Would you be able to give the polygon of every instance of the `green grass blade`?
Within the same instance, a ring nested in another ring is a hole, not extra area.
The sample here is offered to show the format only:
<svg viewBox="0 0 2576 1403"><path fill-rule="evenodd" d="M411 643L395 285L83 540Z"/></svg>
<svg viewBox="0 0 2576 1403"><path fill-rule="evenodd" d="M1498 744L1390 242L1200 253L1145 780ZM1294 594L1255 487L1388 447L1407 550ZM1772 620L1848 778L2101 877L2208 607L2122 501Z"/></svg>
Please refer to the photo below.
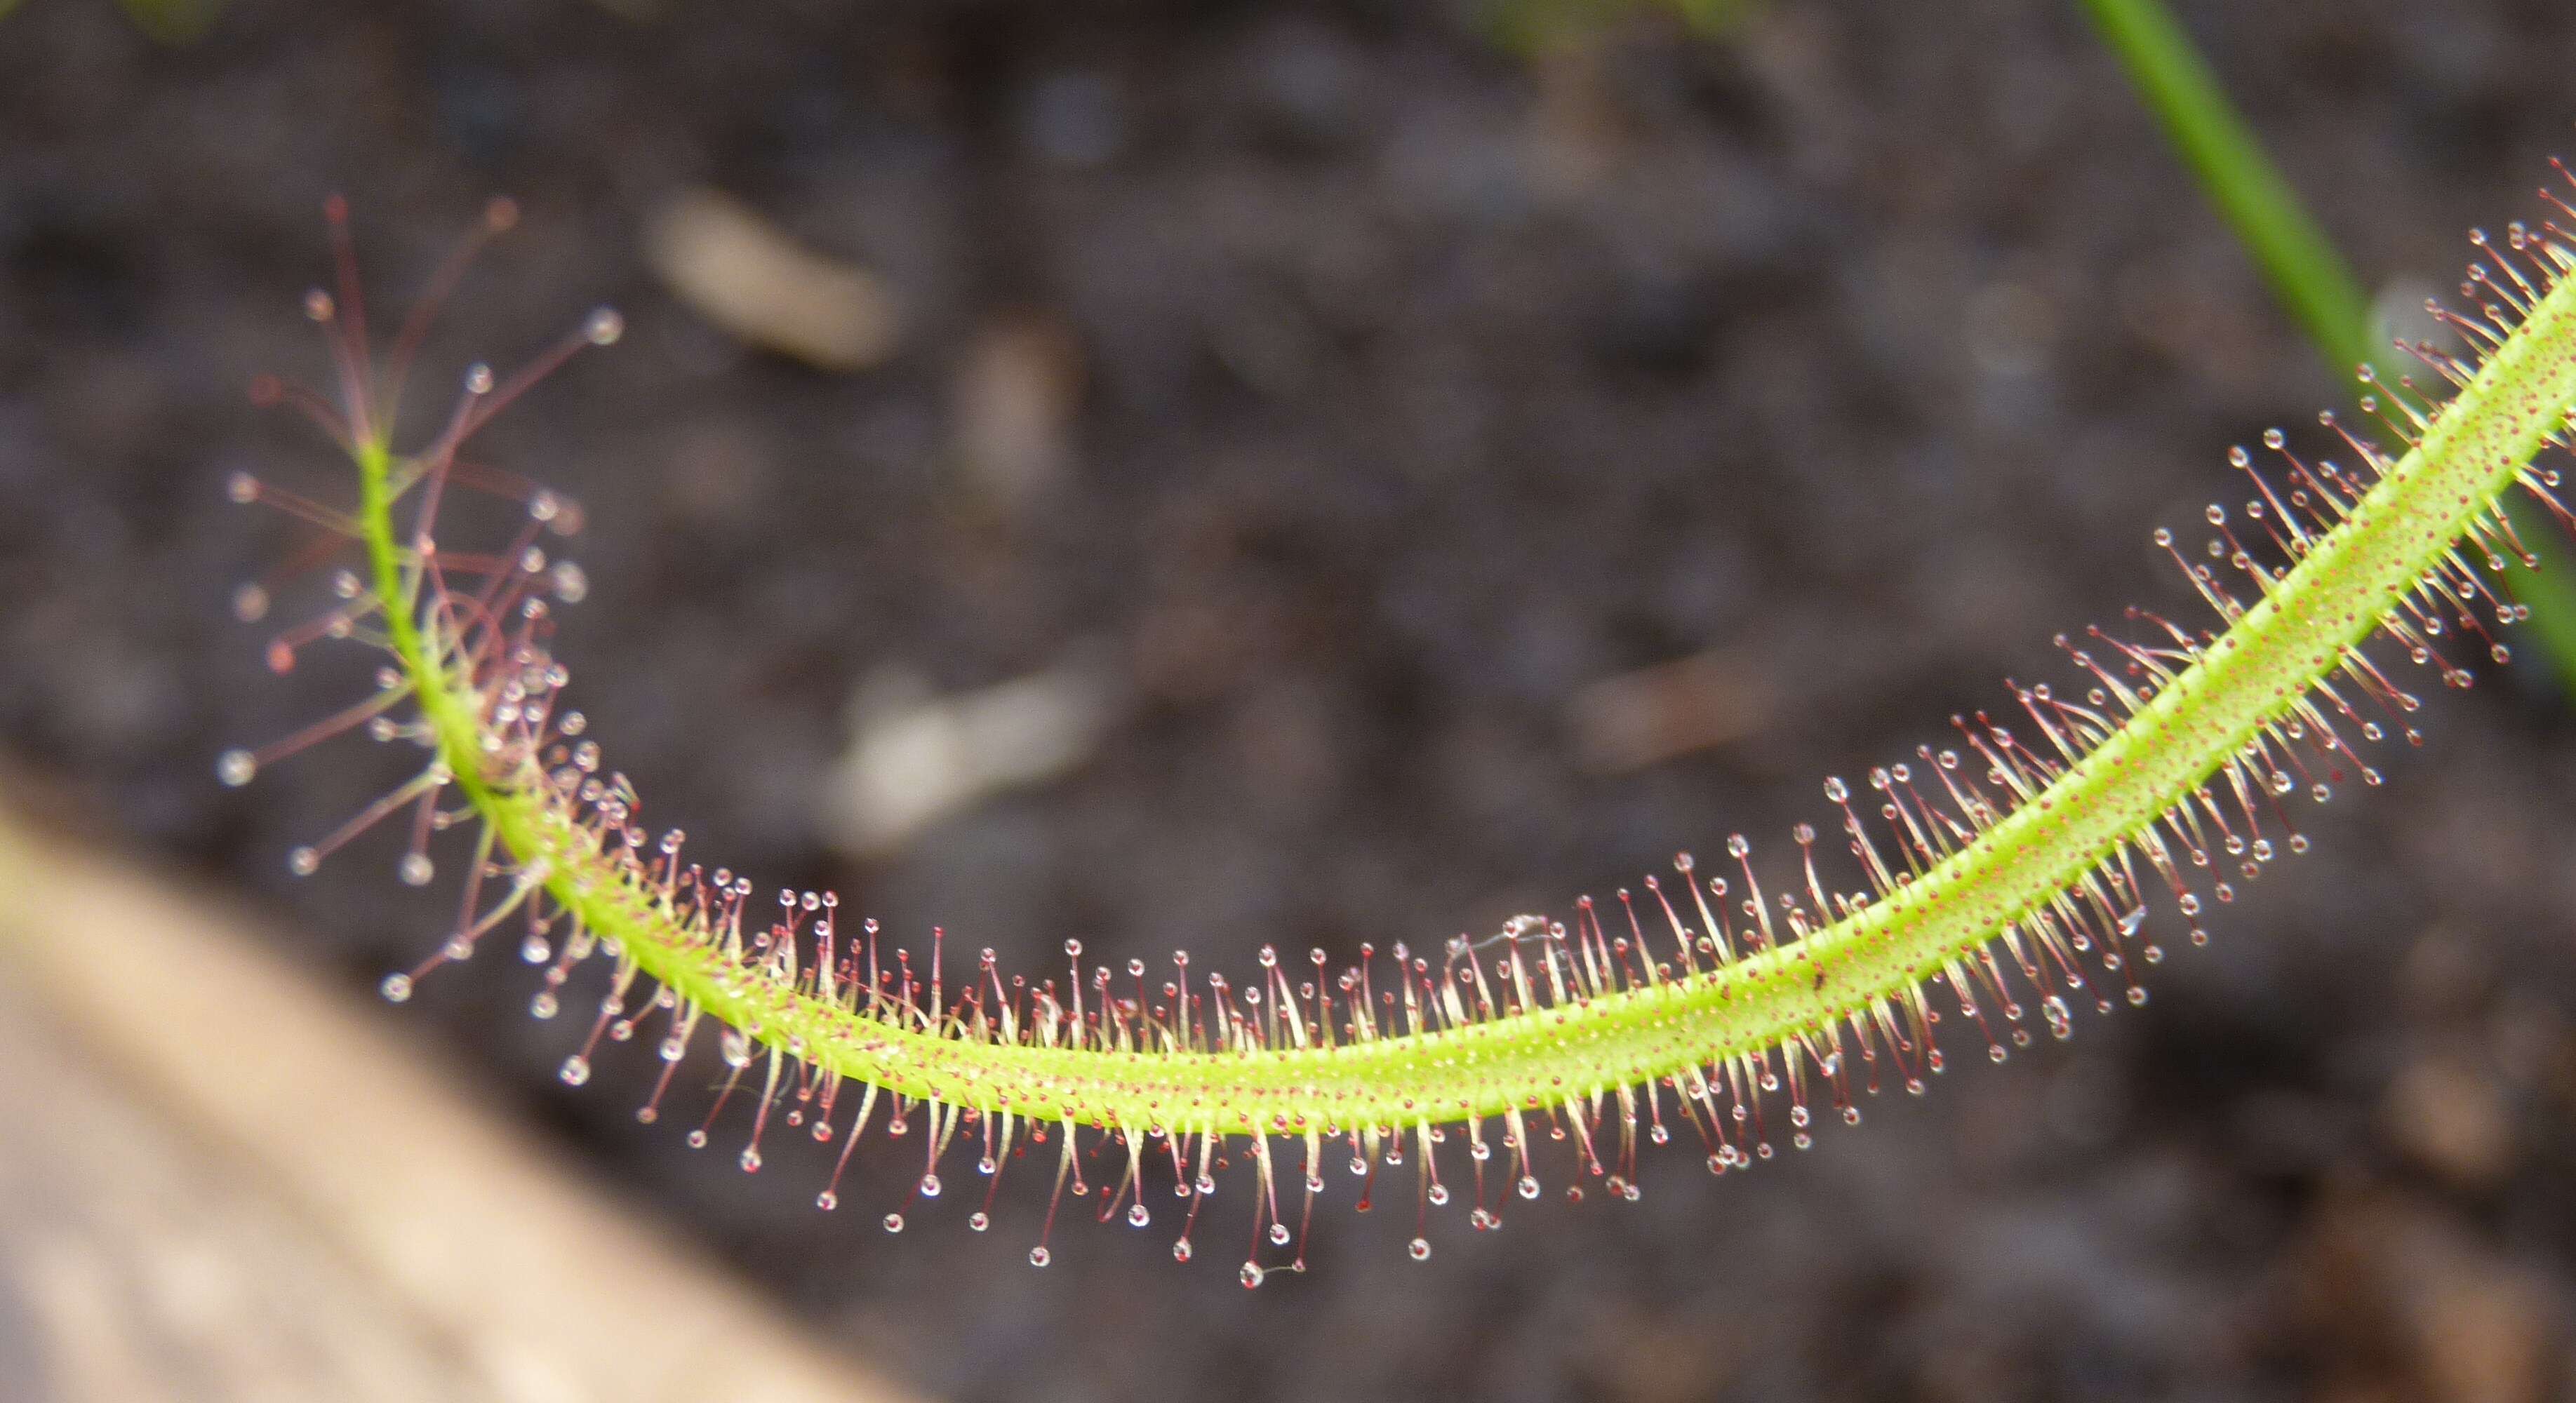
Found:
<svg viewBox="0 0 2576 1403"><path fill-rule="evenodd" d="M2268 155L2174 15L2160 0L2083 0L2084 6L2211 199L2339 379L2368 361L2391 383L2408 370L2387 347L2374 345L2370 303L2343 258ZM2576 589L2563 565L2566 553L2551 522L2521 501L2508 504L2517 533L2543 564L2538 571L2516 568L2511 578L2517 597L2531 608L2533 631L2565 693L2576 698Z"/></svg>

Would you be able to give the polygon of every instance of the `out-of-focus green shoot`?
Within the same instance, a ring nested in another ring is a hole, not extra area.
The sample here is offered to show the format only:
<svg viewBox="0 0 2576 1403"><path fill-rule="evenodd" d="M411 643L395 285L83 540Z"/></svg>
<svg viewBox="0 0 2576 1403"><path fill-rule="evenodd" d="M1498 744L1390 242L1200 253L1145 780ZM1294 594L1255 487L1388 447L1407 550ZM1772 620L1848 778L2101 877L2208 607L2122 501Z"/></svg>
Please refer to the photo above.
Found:
<svg viewBox="0 0 2576 1403"><path fill-rule="evenodd" d="M118 0L136 26L154 40L169 43L191 42L201 37L210 26L221 4L221 0ZM0 18L5 18L20 6L21 0L0 0Z"/></svg>
<svg viewBox="0 0 2576 1403"><path fill-rule="evenodd" d="M2172 13L2158 0L2083 0L2085 7L2209 195L2339 380L2369 362L2387 385L2422 369L2395 351L2345 262L2272 162ZM2571 584L2556 524L2517 497L2507 503L2518 536L2544 563L2538 572L2512 566L2513 592L2531 611L2532 630L2567 696L2576 697L2576 584Z"/></svg>

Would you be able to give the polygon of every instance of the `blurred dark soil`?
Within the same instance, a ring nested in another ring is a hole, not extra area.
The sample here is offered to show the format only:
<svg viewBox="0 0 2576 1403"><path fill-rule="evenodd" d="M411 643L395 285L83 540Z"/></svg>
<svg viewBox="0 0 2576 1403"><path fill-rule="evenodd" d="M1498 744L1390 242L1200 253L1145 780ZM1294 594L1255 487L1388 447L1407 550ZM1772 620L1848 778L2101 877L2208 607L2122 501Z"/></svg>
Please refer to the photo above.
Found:
<svg viewBox="0 0 2576 1403"><path fill-rule="evenodd" d="M320 200L347 191L384 317L496 189L527 213L460 296L424 372L421 420L470 357L511 364L605 301L627 313L626 343L578 361L492 430L489 456L584 500L590 599L568 615L563 648L608 754L699 850L770 882L825 885L919 941L932 921L1029 969L1074 934L1112 958L1434 941L1620 883L1740 828L1781 851L1827 776L1903 756L2014 677L2057 676L2049 637L2140 603L2186 608L2147 535L2238 494L2221 451L2337 396L2068 4L1773 4L1715 43L1648 19L1533 57L1491 43L1466 12L1397 4L935 3L684 6L642 24L585 3L232 6L197 45L156 47L104 0L33 0L0 24L0 741L131 844L262 893L354 992L434 946L449 901L396 885L388 836L296 881L282 860L398 775L395 759L350 741L224 791L212 757L319 715L373 666L323 652L280 680L227 596L298 538L223 499L231 471L340 491L327 446L242 395L254 372L325 373L298 295L325 274ZM1080 1226L1028 1269L1043 1186L1026 1175L983 1237L947 1202L886 1237L915 1149L864 1157L834 1216L811 1206L829 1157L782 1143L757 1179L631 1118L651 1057L623 1050L578 1094L552 1078L579 1027L524 1016L532 979L496 955L433 979L400 1019L806 1315L930 1390L959 1399L1439 1398L2534 1400L2569 1397L2576 1256L2576 725L2529 660L2430 711L2430 743L2316 816L2317 851L2259 884L2158 971L2153 1001L1995 1069L1980 1059L1789 1161L1711 1183L1693 1152L1653 1156L1638 1206L1545 1204L1474 1235L1454 1208L1417 1267L1409 1213L1332 1214L1310 1276L1243 1293L1226 1250L1176 1268L1165 1235ZM2216 63L2355 262L2404 304L2454 281L2466 225L2515 218L2568 133L2576 11L2544 3L2369 3L2187 6ZM866 860L837 857L818 818L872 681L958 693L1053 668L1077 656L1116 679L1115 717L1070 775L987 799ZM642 254L653 212L699 186L727 192L815 251L871 271L903 311L891 359L840 375L746 348L665 292ZM1697 749L1644 764L1591 734L1600 684L1707 651L1676 706L1718 715ZM1041 344L1032 477L977 477L977 371L992 345ZM281 621L323 596L311 578L281 591Z"/></svg>

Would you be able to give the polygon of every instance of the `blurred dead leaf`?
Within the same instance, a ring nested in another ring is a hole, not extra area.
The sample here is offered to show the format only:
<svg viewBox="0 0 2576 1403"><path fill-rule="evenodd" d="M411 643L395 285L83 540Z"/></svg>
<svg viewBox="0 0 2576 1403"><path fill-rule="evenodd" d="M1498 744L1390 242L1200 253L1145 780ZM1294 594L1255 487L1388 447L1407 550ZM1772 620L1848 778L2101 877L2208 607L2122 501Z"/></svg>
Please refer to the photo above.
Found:
<svg viewBox="0 0 2576 1403"><path fill-rule="evenodd" d="M940 696L908 672L883 672L864 688L854 708L856 735L822 795L823 821L842 852L876 856L899 848L922 829L992 794L1046 781L1071 771L1092 756L1112 718L1118 690L1104 668L1086 659L1078 659L984 689Z"/></svg>
<svg viewBox="0 0 2576 1403"><path fill-rule="evenodd" d="M893 352L901 329L891 295L871 271L806 249L753 210L721 192L702 188L685 191L664 204L647 222L643 247L648 264L678 298L738 339L826 370L854 372L880 363Z"/></svg>
<svg viewBox="0 0 2576 1403"><path fill-rule="evenodd" d="M1581 690L1569 706L1569 722L1583 766L1597 774L1625 774L1683 755L1736 740L1762 727L1777 703L1777 694L1757 658L1730 650L1714 650L1604 679Z"/></svg>

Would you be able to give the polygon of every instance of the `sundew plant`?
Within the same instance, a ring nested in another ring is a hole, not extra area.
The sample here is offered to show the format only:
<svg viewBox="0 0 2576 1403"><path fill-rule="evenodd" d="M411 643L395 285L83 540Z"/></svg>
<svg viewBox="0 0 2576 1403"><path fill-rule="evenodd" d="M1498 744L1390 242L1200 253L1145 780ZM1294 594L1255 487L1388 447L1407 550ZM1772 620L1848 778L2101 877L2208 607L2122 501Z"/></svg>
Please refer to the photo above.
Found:
<svg viewBox="0 0 2576 1403"><path fill-rule="evenodd" d="M2531 554L2498 503L2514 487L2572 527L2544 449L2566 447L2576 381L2576 208L2544 189L2552 221L2479 235L2456 310L2435 309L2456 343L2405 345L2422 373L2390 381L2362 367L2361 414L2229 452L2237 502L2155 536L2203 611L2182 617L2146 610L2060 638L2065 677L2022 686L1894 763L1821 783L1829 820L1759 858L1743 835L1614 895L1448 941L1392 932L1348 968L1266 950L1248 973L1133 958L1015 971L943 947L910 952L825 892L775 891L697 859L679 830L648 831L634 786L602 758L549 647L559 609L587 590L580 568L554 554L581 518L574 504L464 456L479 429L582 347L615 341L622 323L605 310L512 376L475 366L437 433L410 447L392 438L409 359L475 246L515 217L497 202L376 359L342 205L329 207L338 283L306 297L333 350L337 387L328 397L263 379L254 395L302 410L347 454L353 487L326 501L240 475L229 490L319 528L299 566L333 569L334 602L268 644L277 671L322 640L353 639L382 655L373 693L280 743L219 758L226 784L350 730L424 753L418 772L287 862L301 874L380 822L409 828L399 879L421 886L452 861L464 888L453 933L381 991L400 1003L429 972L497 940L543 971L531 1012L549 1020L572 1008L576 968L606 966L561 1079L582 1085L605 1044L641 1044L662 1066L640 1120L658 1121L678 1071L710 1041L725 1070L688 1143L726 1134L749 1172L776 1126L840 1147L820 1208L869 1134L921 1159L914 1199L937 1199L972 1165L970 1229L987 1231L1005 1173L1047 1176L1053 1192L1028 1260L1045 1267L1064 1211L1169 1232L1183 1262L1221 1216L1246 1287L1302 1267L1317 1200L1411 1199L1414 1258L1428 1258L1435 1208L1489 1231L1545 1193L1637 1199L1641 1147L1681 1140L1720 1177L1809 1144L1820 1119L1858 1123L1863 1100L1891 1086L1918 1093L1962 1046L1998 1061L2093 1010L2146 1002L2142 976L2271 864L2304 850L2301 810L2379 781L2383 752L2418 742L2419 691L2470 685L2472 665L2509 656L2499 630L2523 615L2494 578ZM461 543L442 536L442 507L471 490L524 508L514 537ZM246 620L269 611L267 584L236 597Z"/></svg>

